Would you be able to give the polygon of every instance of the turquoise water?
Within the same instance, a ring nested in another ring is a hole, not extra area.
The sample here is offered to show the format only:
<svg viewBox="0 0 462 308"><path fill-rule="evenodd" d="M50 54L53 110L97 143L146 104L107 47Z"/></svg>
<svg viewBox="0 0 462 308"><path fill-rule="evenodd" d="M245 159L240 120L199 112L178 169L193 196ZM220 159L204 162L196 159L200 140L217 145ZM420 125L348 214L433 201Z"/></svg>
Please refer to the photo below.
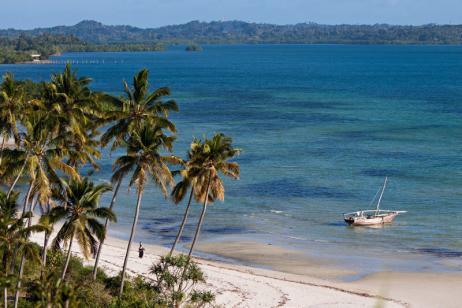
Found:
<svg viewBox="0 0 462 308"><path fill-rule="evenodd" d="M150 68L152 85L170 87L182 110L173 117L179 132L175 153L184 156L192 137L220 131L231 136L244 153L238 159L242 169L241 181L226 181L226 201L211 206L203 230L202 240L242 239L263 241L304 250L312 254L328 257L356 266L382 269L459 270L462 253L462 208L460 202L462 194L462 46L412 46L265 45L259 46L206 46L204 52L188 53L179 48L159 53L93 53L67 54L57 60L68 59L75 62L80 74L94 78L93 88L117 93L122 90L121 79L129 80L136 71L144 67ZM150 186L145 194L139 227L138 240L166 245L172 243L184 207L172 205L161 197L156 189ZM387 174L390 181L383 200L383 208L410 211L385 228L349 228L342 222L342 213L366 208ZM51 72L62 70L63 64L44 65L0 65L0 72L11 71L19 78L46 80ZM117 207L120 222L112 232L120 237L127 237L135 200L133 191L124 190ZM101 160L102 170L96 177L101 180L110 178L112 160L107 155ZM193 223L187 226L185 240L189 240L193 231ZM200 208L196 205L191 222L195 222Z"/></svg>

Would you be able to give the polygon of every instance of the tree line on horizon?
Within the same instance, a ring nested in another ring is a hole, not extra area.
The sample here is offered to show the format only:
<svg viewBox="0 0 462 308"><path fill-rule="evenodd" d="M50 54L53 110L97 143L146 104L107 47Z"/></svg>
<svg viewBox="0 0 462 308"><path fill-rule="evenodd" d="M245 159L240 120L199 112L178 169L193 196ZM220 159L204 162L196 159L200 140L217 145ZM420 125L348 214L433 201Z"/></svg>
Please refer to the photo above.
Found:
<svg viewBox="0 0 462 308"><path fill-rule="evenodd" d="M36 36L44 34L59 35L72 35L90 44L137 43L188 44L192 42L199 44L236 44L240 43L257 44L273 44L277 43L296 44L462 44L462 25L443 25L431 24L415 26L411 25L390 25L386 24L364 25L350 25L346 24L334 25L326 25L314 23L301 23L290 25L280 25L264 23L252 23L240 21L218 21L206 22L192 21L184 24L165 26L157 28L141 28L123 25L114 26L104 25L100 22L89 20L85 20L72 26L60 26L27 30L5 29L0 31L0 36L9 37L17 37L21 35Z"/></svg>
<svg viewBox="0 0 462 308"><path fill-rule="evenodd" d="M73 35L49 34L45 34L33 36L22 34L17 37L0 36L0 64L11 64L32 61L32 54L40 54L40 60L46 60L52 55L68 52L107 52L130 51L134 52L145 51L161 51L165 50L165 45L158 43L123 43L101 44L88 43L80 39Z"/></svg>
<svg viewBox="0 0 462 308"><path fill-rule="evenodd" d="M197 284L205 282L205 276L191 257L198 240L208 204L218 200L224 200L224 185L222 176L238 179L240 170L238 164L232 160L241 151L233 146L231 138L217 132L212 138L193 139L185 159L172 154L177 132L175 125L169 118L170 113L179 111L176 101L170 98L170 88L162 87L150 92L149 73L145 68L134 75L132 84L123 82L123 96L90 90L91 78L78 76L68 63L62 73L53 74L49 82L15 81L13 75L7 72L0 86L0 258L3 267L0 273L0 287L4 307L76 307L90 305L96 307L176 307L185 303L193 307L201 307L213 301L214 296L210 291L194 288ZM150 272L155 278L151 281L142 277L130 278L126 273L146 185L154 185L162 195L177 204L186 199L187 203L177 235L169 253L151 267ZM117 277L109 277L98 267L110 222L116 222L115 208L120 187L125 185L136 188L136 196L132 224L122 269ZM188 254L175 254L176 247L181 238L191 207L194 202L201 204L202 209ZM124 152L114 159L112 177L103 183L95 183L83 170L95 173L99 170L98 161L103 147L109 147L110 152L120 148ZM86 260L95 257L93 267L85 267L71 252L76 246ZM40 246L30 240L31 233L43 233L43 242ZM113 193L109 205L100 204L101 195Z"/></svg>
<svg viewBox="0 0 462 308"><path fill-rule="evenodd" d="M372 25L322 25L314 23L303 23L292 25L281 25L250 23L239 21L207 22L193 21L185 24L168 26L152 29L145 29L129 26L107 26L95 21L85 20L73 26L61 26L28 30L5 29L0 31L0 64L8 64L32 61L31 53L39 53L42 60L46 60L50 55L66 52L147 51L164 51L168 46L180 44L188 45L187 50L192 51L200 50L192 47L201 44L369 44L430 44L434 45L449 44L462 44L462 25L439 25L431 24L419 26L407 26L380 24Z"/></svg>

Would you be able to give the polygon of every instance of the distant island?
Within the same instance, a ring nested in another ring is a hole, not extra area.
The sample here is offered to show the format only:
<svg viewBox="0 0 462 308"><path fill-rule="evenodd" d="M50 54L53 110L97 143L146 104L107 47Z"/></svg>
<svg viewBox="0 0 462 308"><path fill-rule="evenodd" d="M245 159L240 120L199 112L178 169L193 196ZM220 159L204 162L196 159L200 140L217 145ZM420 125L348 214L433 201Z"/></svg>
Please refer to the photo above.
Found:
<svg viewBox="0 0 462 308"><path fill-rule="evenodd" d="M200 45L196 44L190 44L184 49L189 52L193 52L202 51L203 49Z"/></svg>
<svg viewBox="0 0 462 308"><path fill-rule="evenodd" d="M430 24L418 26L410 26L381 24L369 25L324 25L313 23L302 23L291 25L281 25L243 22L244 21L223 21L205 22L193 21L185 24L146 29L123 25L105 25L96 21L86 20L72 26L60 26L28 30L6 29L0 30L0 63L14 63L34 60L31 54L40 55L42 60L57 52L82 51L154 51L163 50L164 46L180 44L188 45L191 41L197 44L462 44L462 25L442 25Z"/></svg>

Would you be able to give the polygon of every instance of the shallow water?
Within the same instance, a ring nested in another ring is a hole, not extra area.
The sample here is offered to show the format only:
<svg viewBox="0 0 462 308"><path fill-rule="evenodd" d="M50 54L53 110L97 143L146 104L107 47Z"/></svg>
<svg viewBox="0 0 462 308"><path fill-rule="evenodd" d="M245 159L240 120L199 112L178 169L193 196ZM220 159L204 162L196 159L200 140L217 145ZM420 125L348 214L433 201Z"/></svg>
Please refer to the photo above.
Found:
<svg viewBox="0 0 462 308"><path fill-rule="evenodd" d="M91 53L67 54L57 60L68 59L75 62L80 74L94 78L93 88L117 93L122 90L121 79L129 80L139 68L149 67L153 86L169 86L182 111L173 116L179 132L175 153L184 155L192 138L220 131L231 136L244 153L238 159L242 169L241 181L226 181L226 201L211 206L203 229L202 240L254 239L304 250L316 255L328 256L356 267L408 270L459 270L462 251L462 209L459 201L462 195L462 117L462 46L387 46L304 45L238 46L206 46L203 52L189 53L180 48L158 53ZM149 186L143 200L138 240L167 245L172 242L184 207L172 205L163 199L154 187ZM349 228L342 222L342 213L366 208L387 174L390 179L381 208L410 211L398 217L393 224L380 228ZM0 72L13 71L18 78L47 79L51 72L62 70L63 64L44 65L0 65ZM127 236L135 202L134 191L123 189L117 207L120 222L112 232L123 237ZM112 159L107 154L101 162L102 170L95 178L103 180L110 177ZM195 206L194 215L186 229L185 240L190 240L200 207Z"/></svg>

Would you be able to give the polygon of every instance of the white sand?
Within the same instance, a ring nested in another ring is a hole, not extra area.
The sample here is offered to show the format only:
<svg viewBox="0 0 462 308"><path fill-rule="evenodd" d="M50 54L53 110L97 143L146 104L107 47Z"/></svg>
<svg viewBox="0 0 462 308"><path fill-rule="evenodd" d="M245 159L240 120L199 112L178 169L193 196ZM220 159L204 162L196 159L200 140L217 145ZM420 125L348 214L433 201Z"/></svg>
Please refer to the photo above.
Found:
<svg viewBox="0 0 462 308"><path fill-rule="evenodd" d="M388 307L406 307L405 303L398 300L382 299L367 293L362 293L336 283L324 281L316 278L300 277L285 273L196 259L207 277L207 287L216 293L216 304L226 307ZM128 265L128 274L133 275L142 275L149 278L149 267L158 260L160 255L166 255L167 249L153 245L143 245L146 249L144 258L139 260L137 251L138 243L134 242ZM111 275L116 275L121 269L126 248L126 241L108 237L104 246L99 266ZM35 234L31 238L39 244L43 244L43 234ZM95 260L87 260L87 264L92 265ZM78 247L75 247L75 253L79 256Z"/></svg>

